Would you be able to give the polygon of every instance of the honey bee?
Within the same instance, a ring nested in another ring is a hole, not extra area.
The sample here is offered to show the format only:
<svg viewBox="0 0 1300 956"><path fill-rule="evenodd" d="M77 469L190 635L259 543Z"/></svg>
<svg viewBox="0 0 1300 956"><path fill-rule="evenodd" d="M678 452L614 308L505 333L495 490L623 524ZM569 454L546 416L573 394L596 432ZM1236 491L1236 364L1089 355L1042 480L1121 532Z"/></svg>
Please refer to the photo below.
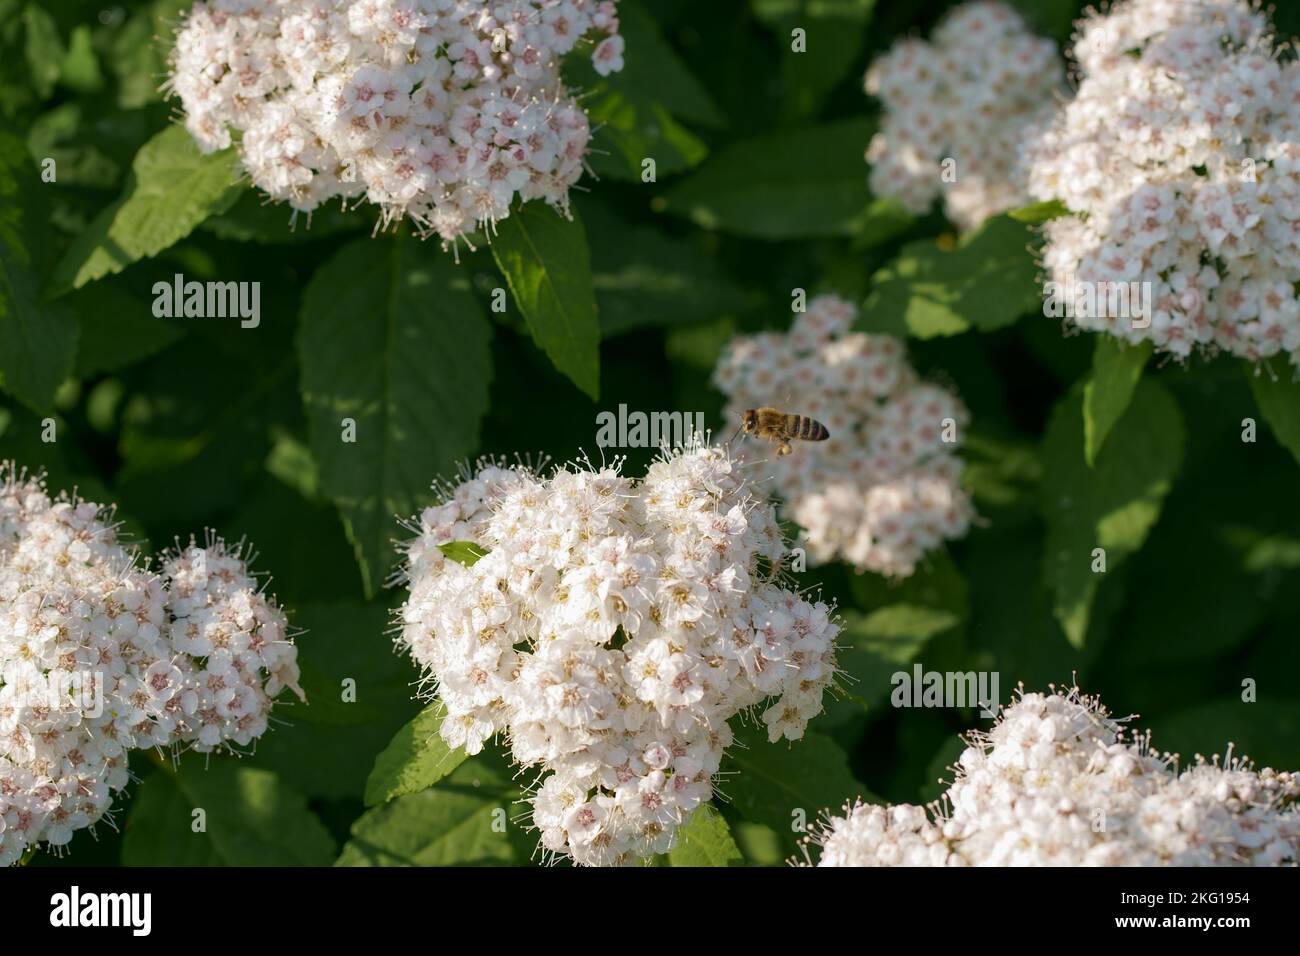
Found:
<svg viewBox="0 0 1300 956"><path fill-rule="evenodd" d="M770 406L743 411L740 429L761 439L781 443L776 452L779 457L789 454L792 449L790 442L794 440L821 441L829 439L829 432L825 425L814 419L800 414L786 413Z"/></svg>

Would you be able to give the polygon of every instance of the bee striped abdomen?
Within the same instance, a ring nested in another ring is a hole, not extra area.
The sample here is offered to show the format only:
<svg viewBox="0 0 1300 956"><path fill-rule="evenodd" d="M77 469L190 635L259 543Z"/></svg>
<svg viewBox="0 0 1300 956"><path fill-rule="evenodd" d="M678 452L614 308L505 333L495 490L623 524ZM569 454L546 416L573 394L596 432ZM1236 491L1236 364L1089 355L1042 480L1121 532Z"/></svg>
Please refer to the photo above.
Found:
<svg viewBox="0 0 1300 956"><path fill-rule="evenodd" d="M816 441L826 440L829 436L828 429L820 422L804 415L794 415L794 425L791 436L801 440Z"/></svg>

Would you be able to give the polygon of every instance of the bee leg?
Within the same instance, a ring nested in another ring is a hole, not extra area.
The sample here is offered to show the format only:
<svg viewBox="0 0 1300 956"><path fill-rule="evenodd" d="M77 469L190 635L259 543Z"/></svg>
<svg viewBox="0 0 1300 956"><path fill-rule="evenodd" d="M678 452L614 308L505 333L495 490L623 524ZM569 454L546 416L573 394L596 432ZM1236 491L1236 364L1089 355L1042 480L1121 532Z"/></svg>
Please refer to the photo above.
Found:
<svg viewBox="0 0 1300 956"><path fill-rule="evenodd" d="M783 442L777 450L777 456L780 457L790 454L792 449L790 444L787 442Z"/></svg>

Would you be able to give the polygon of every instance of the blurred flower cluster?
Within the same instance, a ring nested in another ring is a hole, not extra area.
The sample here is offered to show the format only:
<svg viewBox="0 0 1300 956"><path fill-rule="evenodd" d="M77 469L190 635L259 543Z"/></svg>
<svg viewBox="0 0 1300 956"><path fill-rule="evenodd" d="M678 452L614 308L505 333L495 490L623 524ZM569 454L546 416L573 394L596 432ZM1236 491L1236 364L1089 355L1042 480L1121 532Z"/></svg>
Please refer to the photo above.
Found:
<svg viewBox="0 0 1300 956"><path fill-rule="evenodd" d="M517 763L543 772L528 801L545 849L588 865L626 864L672 848L678 828L711 796L724 749L733 741L728 719L757 706L771 740L800 738L835 676L833 609L779 583L785 544L772 509L722 450L696 445L656 461L639 482L610 467L564 466L545 478L522 467L485 466L419 517L417 537L407 544L408 599L401 611L401 642L435 682L445 710L440 733L448 744L476 754L490 736L502 731ZM439 546L470 541L486 553L471 564L449 560Z"/></svg>
<svg viewBox="0 0 1300 956"><path fill-rule="evenodd" d="M408 216L420 227L448 241L508 216L512 199L540 199L567 210L569 188L581 176L590 133L587 116L560 82L560 60L580 43L595 42L590 58L601 75L621 69L623 45L613 0L302 0L207 0L194 5L177 36L169 86L182 100L187 127L205 151L226 148L237 131L239 156L252 181L274 199L308 213L333 196L364 197L381 207L386 222Z"/></svg>
<svg viewBox="0 0 1300 956"><path fill-rule="evenodd" d="M1294 774L1252 769L1249 762L1228 756L1208 762L1198 755L1193 765L1180 771L1171 757L1152 751L1149 737L1127 738L1098 700L1071 689L1048 694L1026 693L1006 709L987 734L972 734L958 764L955 779L939 803L930 807L857 805L832 818L810 842L819 849L819 866L1112 865L1151 866L1271 865L1300 862L1300 780Z"/></svg>
<svg viewBox="0 0 1300 956"><path fill-rule="evenodd" d="M738 336L728 344L714 371L713 381L728 398L726 414L737 421L745 409L778 403L824 423L831 434L827 441L766 462L790 518L803 527L809 555L818 563L842 558L859 568L894 576L909 576L927 551L966 533L974 512L968 495L959 485L963 462L956 455L969 414L949 390L921 381L908 362L901 339L849 331L857 313L852 303L831 294L812 299L788 332Z"/></svg>
<svg viewBox="0 0 1300 956"><path fill-rule="evenodd" d="M1045 224L1047 272L1057 283L1145 283L1150 290L1151 313L1138 320L1100 308L1078 310L1071 318L1081 328L1110 333L1130 342L1149 340L1159 349L1183 358L1199 347L1215 347L1254 360L1284 352L1300 363L1300 304L1294 283L1300 272L1300 62L1279 59L1265 12L1241 0L1126 0L1103 13L1093 12L1078 24L1073 56L1081 76L1076 94L1031 148L1029 186L1035 198L1060 200L1073 214Z"/></svg>
<svg viewBox="0 0 1300 956"><path fill-rule="evenodd" d="M217 538L206 547L189 546L164 556L159 574L151 571L119 540L110 514L99 505L63 495L51 499L42 481L27 477L8 464L0 466L0 865L12 864L34 844L65 845L77 830L97 823L128 780L128 752L151 748L210 750L251 743L266 731L274 697L286 686L299 694L296 649L286 635L285 616L250 575L243 555Z"/></svg>
<svg viewBox="0 0 1300 956"><path fill-rule="evenodd" d="M915 37L902 40L873 62L865 77L866 92L882 101L884 109L880 127L867 150L873 194L899 200L908 210L922 215L942 193L947 217L965 231L1001 212L1024 205L1027 200L1020 167L1026 130L1045 120L1065 76L1054 42L1033 35L1013 8L997 2L973 2L956 7L935 29L930 42Z"/></svg>

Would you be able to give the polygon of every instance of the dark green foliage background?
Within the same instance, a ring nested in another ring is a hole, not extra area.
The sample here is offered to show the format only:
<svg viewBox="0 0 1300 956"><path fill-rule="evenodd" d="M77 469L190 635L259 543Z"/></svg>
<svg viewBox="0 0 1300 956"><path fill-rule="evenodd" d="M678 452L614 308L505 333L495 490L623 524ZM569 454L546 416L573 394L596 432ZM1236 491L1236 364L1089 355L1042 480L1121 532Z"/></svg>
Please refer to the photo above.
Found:
<svg viewBox="0 0 1300 956"><path fill-rule="evenodd" d="M786 327L792 288L836 291L866 305L862 328L909 335L912 358L928 377L955 386L973 413L964 453L981 520L967 538L932 556L911 580L895 584L835 566L807 572L846 613L843 662L853 680L802 744L770 746L747 731L713 812L672 863L738 863L734 852L714 852L730 828L747 862L777 864L795 849L791 809L812 815L856 795L911 801L933 798L962 730L982 725L973 712L889 708L889 674L915 660L931 670L997 670L1004 691L1077 680L1181 755L1218 752L1230 741L1263 763L1300 768L1300 514L1295 495L1300 447L1300 391L1281 362L1264 378L1230 358L1148 362L1130 404L1112 357L1100 353L1089 415L1119 419L1091 468L1085 461L1084 391L1099 343L1042 316L1030 226L1002 216L950 254L934 241L952 232L938 212L917 220L868 195L862 153L875 121L860 81L869 59L902 35L927 32L950 3L853 0L623 0L628 70L606 82L572 65L599 130L590 176L575 195L580 230L531 207L502 223L498 244L449 254L400 230L372 236L373 212L326 210L290 231L288 212L218 178L202 212L173 240L105 253L104 211L132 191L132 160L176 115L157 91L180 2L0 1L0 350L0 458L47 472L52 487L111 502L146 552L208 528L256 542L259 568L297 626L308 705L286 704L251 758L187 756L178 771L141 755L114 822L77 835L66 863L269 863L529 862L533 840L513 821L504 840L485 839L491 808L518 798L518 784L494 754L467 762L433 786L361 815L374 758L418 711L416 670L391 648L393 518L429 502L428 481L476 454L595 455L595 416L600 409L703 410L714 429L726 427L708 377L720 345L735 331ZM235 320L152 318L152 284L179 272L190 278L262 282L261 327L244 331ZM1021 0L1038 30L1064 41L1076 3ZM550 263L511 267L511 256L539 236ZM190 833L189 808L214 807L206 839ZM345 414L358 419L359 444L340 445L336 429ZM504 269L511 273L508 311L489 311ZM1099 540L1112 559L1104 577L1085 570ZM39 332L31 362L13 350L22 330ZM789 53L791 27L808 29L809 53ZM656 157L658 182L640 182L640 158ZM40 183L39 162L57 159L57 183ZM1257 443L1241 442L1242 419L1260 420ZM1297 9L1281 12L1278 32L1293 35ZM357 703L339 701L343 679L357 681ZM40 441L44 417L56 419L58 442ZM1258 702L1241 702L1244 678L1258 681ZM634 474L650 453L631 453Z"/></svg>

